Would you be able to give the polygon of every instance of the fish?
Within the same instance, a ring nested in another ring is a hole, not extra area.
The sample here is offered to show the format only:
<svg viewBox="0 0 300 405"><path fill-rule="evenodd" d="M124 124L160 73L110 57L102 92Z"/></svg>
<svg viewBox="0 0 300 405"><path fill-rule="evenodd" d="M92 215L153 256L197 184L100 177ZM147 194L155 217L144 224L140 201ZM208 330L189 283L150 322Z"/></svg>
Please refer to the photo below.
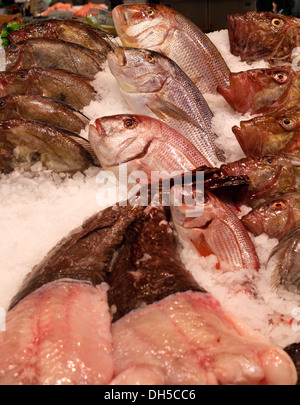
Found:
<svg viewBox="0 0 300 405"><path fill-rule="evenodd" d="M102 53L105 56L112 48L110 36L105 32L82 21L74 19L66 19L62 20L58 19L47 19L49 20L40 21L25 25L8 35L8 39L11 44L13 44L32 38L50 38L59 39L70 42L75 43Z"/></svg>
<svg viewBox="0 0 300 405"><path fill-rule="evenodd" d="M248 269L252 271L258 271L260 264L255 249L246 229L238 217L228 205L215 195L208 191L198 190L194 187L183 191L182 195L181 185L175 185L171 190L171 218L178 235L197 251L200 256L206 257L212 255L216 256L217 260L216 269L230 269L230 271L237 271L243 269Z"/></svg>
<svg viewBox="0 0 300 405"><path fill-rule="evenodd" d="M92 80L85 76L71 73L61 69L41 68L33 68L12 72L0 72L0 97L4 97L8 95L25 94L32 94L39 95L61 101L79 110L90 103L96 96L96 91L91 84Z"/></svg>
<svg viewBox="0 0 300 405"><path fill-rule="evenodd" d="M291 63L293 59L292 55L294 48L299 47L300 35L300 22L299 18L271 12L264 12L250 11L242 14L229 14L227 17L228 33L231 53L236 56L240 57L242 61L250 61L264 60L273 63Z"/></svg>
<svg viewBox="0 0 300 405"><path fill-rule="evenodd" d="M213 166L220 160L224 160L224 156L221 150L216 146L215 141L216 136L213 132L211 126L212 113L205 99L194 84L178 66L169 58L159 53L143 49L117 47L114 52L109 52L107 57L110 70L119 85L121 93L132 109L136 114L147 115L161 120L187 138Z"/></svg>
<svg viewBox="0 0 300 405"><path fill-rule="evenodd" d="M276 238L280 240L289 233L297 226L300 225L300 192L296 192L294 193L287 193L273 199L268 199L263 203L258 206L242 217L241 220L247 230L256 236L266 233L271 238Z"/></svg>
<svg viewBox="0 0 300 405"><path fill-rule="evenodd" d="M31 94L25 94L19 95L17 94L0 98L0 119L1 121L5 120L20 119L32 121L40 121L44 123L61 127L74 133L79 134L89 123L90 119L74 108L66 104L50 98Z"/></svg>
<svg viewBox="0 0 300 405"><path fill-rule="evenodd" d="M284 350L272 344L261 335L251 329L242 322L224 311L219 301L209 294L188 291L180 293L173 294L152 304L131 312L112 324L113 349L113 358L115 375L111 385L133 385L137 384L166 385L295 385L297 381L297 374L295 366L292 360Z"/></svg>
<svg viewBox="0 0 300 405"><path fill-rule="evenodd" d="M65 172L74 173L77 171L84 171L94 163L92 155L88 152L89 146L88 141L73 133L64 129L35 121L14 120L0 121L0 170L4 173L9 173L15 169L21 167L29 169L35 162L40 162L46 168L54 172Z"/></svg>
<svg viewBox="0 0 300 405"><path fill-rule="evenodd" d="M280 293L282 290L287 291L298 296L300 293L300 269L299 265L300 261L299 255L300 249L300 227L298 224L290 233L286 234L272 250L267 262L267 271L270 267L273 270L271 279L272 287Z"/></svg>
<svg viewBox="0 0 300 405"><path fill-rule="evenodd" d="M107 287L104 283L97 287L88 284L65 279L45 285L22 300L11 310L6 313L6 330L0 333L0 385L108 385L113 377L114 369L112 355L111 319L107 299Z"/></svg>
<svg viewBox="0 0 300 405"><path fill-rule="evenodd" d="M279 197L283 194L299 191L299 162L282 156L269 154L256 158L244 158L221 165L220 169L225 176L235 176L246 175L250 180L250 185L244 191L235 197L238 204L245 204L254 208L269 198L275 198Z"/></svg>
<svg viewBox="0 0 300 405"><path fill-rule="evenodd" d="M113 167L119 164L126 163L128 175L137 170L141 170L147 174L148 181L155 181L157 176L172 177L174 173L185 172L204 166L211 167L209 163L193 145L183 136L162 121L148 116L129 114L106 116L96 119L95 124L90 124L89 129L89 141L102 167L107 168Z"/></svg>
<svg viewBox="0 0 300 405"><path fill-rule="evenodd" d="M296 106L281 112L257 116L249 120L241 121L239 126L235 125L232 130L243 151L247 157L252 157L261 156L269 153L272 154L283 154L287 156L299 158L300 156L299 150L300 132L300 108Z"/></svg>
<svg viewBox="0 0 300 405"><path fill-rule="evenodd" d="M106 59L102 54L80 45L58 39L46 38L31 38L5 47L6 69L8 72L28 69L32 67L59 69L93 78L99 72L103 70L103 65Z"/></svg>
<svg viewBox="0 0 300 405"><path fill-rule="evenodd" d="M260 69L258 68L245 71L230 73L230 86L219 86L218 91L235 111L242 113L250 112L252 114L267 114L276 112L280 112L298 105L300 98L300 71L295 70L290 66L280 66L276 67Z"/></svg>
<svg viewBox="0 0 300 405"><path fill-rule="evenodd" d="M149 49L166 55L176 63L198 87L201 93L208 93L217 94L217 86L228 86L230 70L217 48L204 32L190 20L178 12L166 6L157 4L137 4L115 6L112 12L113 21L118 35L124 46L129 47Z"/></svg>

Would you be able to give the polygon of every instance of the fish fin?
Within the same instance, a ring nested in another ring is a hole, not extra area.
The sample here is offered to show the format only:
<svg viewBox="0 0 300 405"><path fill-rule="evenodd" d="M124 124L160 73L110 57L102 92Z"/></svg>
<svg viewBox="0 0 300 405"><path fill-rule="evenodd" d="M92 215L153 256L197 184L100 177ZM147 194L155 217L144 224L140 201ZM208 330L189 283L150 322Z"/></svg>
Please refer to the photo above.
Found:
<svg viewBox="0 0 300 405"><path fill-rule="evenodd" d="M95 153L88 140L84 138L79 135L75 134L68 134L67 136L71 139L75 141L89 153L92 158L94 163L96 166L100 166L99 161Z"/></svg>

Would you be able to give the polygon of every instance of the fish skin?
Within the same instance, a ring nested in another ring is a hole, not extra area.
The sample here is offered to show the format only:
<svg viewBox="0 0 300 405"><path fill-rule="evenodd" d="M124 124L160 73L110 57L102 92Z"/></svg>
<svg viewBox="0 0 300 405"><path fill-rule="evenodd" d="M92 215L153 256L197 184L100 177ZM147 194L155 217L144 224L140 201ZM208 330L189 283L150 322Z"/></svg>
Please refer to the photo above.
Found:
<svg viewBox="0 0 300 405"><path fill-rule="evenodd" d="M219 302L210 295L197 292L185 292L171 295L153 304L132 312L123 317L112 325L113 343L114 347L113 356L115 372L115 377L111 384L146 384L149 377L150 384L174 385L295 385L297 380L297 373L293 362L286 352L269 342L263 337L255 333L245 325L241 325L223 310Z"/></svg>
<svg viewBox="0 0 300 405"><path fill-rule="evenodd" d="M247 157L252 157L261 156L269 153L274 154L283 154L298 158L300 157L299 135L300 127L300 108L297 106L281 112L255 117L249 120L240 122L239 126L234 126L232 130L236 137L243 151Z"/></svg>
<svg viewBox="0 0 300 405"><path fill-rule="evenodd" d="M102 385L109 384L113 376L111 321L107 299L107 289L104 284L96 288L87 283L81 283L66 279L62 281L48 283L28 296L6 314L6 331L0 333L0 385Z"/></svg>
<svg viewBox="0 0 300 405"><path fill-rule="evenodd" d="M161 5L150 4L150 5L143 4L141 5L119 5L114 8L112 12L113 20L118 34L124 46L130 47L147 49L162 53L174 61L191 79L197 86L202 93L210 93L217 94L216 90L218 86L224 86L229 83L229 69L216 47L202 30L181 14L171 8Z"/></svg>
<svg viewBox="0 0 300 405"><path fill-rule="evenodd" d="M274 63L292 62L292 52L295 47L299 46L300 36L300 22L299 18L270 12L261 12L252 11L242 14L231 14L227 16L228 31L231 53L236 56L240 56L242 61L250 61L265 60Z"/></svg>
<svg viewBox="0 0 300 405"><path fill-rule="evenodd" d="M253 208L257 206L268 198L276 198L285 193L295 192L299 191L299 162L294 162L290 159L282 156L270 154L255 158L243 158L239 160L222 165L220 168L224 175L233 176L245 175L249 177L250 183L247 190L236 196L239 204L246 204Z"/></svg>
<svg viewBox="0 0 300 405"><path fill-rule="evenodd" d="M249 112L253 114L267 114L275 112L280 112L298 105L300 98L300 72L293 69L289 66L280 66L276 67L261 69L258 68L240 72L235 72L230 74L230 86L218 87L218 91L225 99L235 111L243 113Z"/></svg>
<svg viewBox="0 0 300 405"><path fill-rule="evenodd" d="M31 38L5 47L6 63L6 71L15 71L27 69L33 67L59 69L93 78L98 72L103 70L102 67L106 59L102 54L80 45L58 39L48 38Z"/></svg>
<svg viewBox="0 0 300 405"><path fill-rule="evenodd" d="M187 139L170 127L161 121L147 116L128 114L106 116L96 119L95 125L90 124L89 135L89 141L102 167L106 168L113 167L122 163L127 163L127 173L137 170L143 170L147 175L150 182L156 171L163 171L166 177L172 177L172 173L188 171L203 166L211 167L209 163L191 143Z"/></svg>
<svg viewBox="0 0 300 405"><path fill-rule="evenodd" d="M300 262L299 258L300 246L300 226L298 225L289 233L285 235L273 249L269 257L267 268L274 265L275 261L275 267L273 270L272 278L271 280L273 288L279 290L283 289L293 294L300 295L300 280L299 276L300 268L299 264Z"/></svg>
<svg viewBox="0 0 300 405"><path fill-rule="evenodd" d="M50 98L31 94L23 94L21 95L11 95L0 98L0 120L7 120L18 119L40 121L52 125L58 126L78 134L85 128L89 121L89 119L72 107L66 104Z"/></svg>
<svg viewBox="0 0 300 405"><path fill-rule="evenodd" d="M195 85L177 65L169 58L156 52L143 49L117 47L115 52L110 52L107 57L109 66L119 85L122 94L135 113L160 119L187 138L201 153L207 159L211 165L216 165L220 159L224 160L223 154L215 144L215 135L211 128L212 113L206 101Z"/></svg>
<svg viewBox="0 0 300 405"><path fill-rule="evenodd" d="M280 240L297 226L300 225L300 192L294 193L286 193L274 199L269 199L252 210L241 218L241 220L248 231L257 236L261 235L263 233L267 234L270 238L276 238Z"/></svg>
<svg viewBox="0 0 300 405"><path fill-rule="evenodd" d="M60 101L64 102L79 110L90 103L96 97L96 91L91 84L92 80L85 76L72 73L57 69L46 68L44 69L36 67L15 72L0 72L0 97L18 94L33 94L51 98Z"/></svg>
<svg viewBox="0 0 300 405"><path fill-rule="evenodd" d="M32 38L54 38L75 43L102 53L105 57L108 51L112 50L109 37L106 32L78 20L68 20L50 19L45 21L37 22L24 26L8 35L9 42L12 44Z"/></svg>
<svg viewBox="0 0 300 405"><path fill-rule="evenodd" d="M181 186L174 186L171 191L171 215L174 226L178 234L185 240L195 247L198 252L202 256L215 255L218 260L216 267L222 269L222 265L230 266L231 271L236 271L241 269L258 270L260 265L254 246L244 226L233 210L212 193L207 191L203 194L196 195L196 191L187 191L186 195L194 198L195 204L189 207L185 202L179 204L177 200ZM197 199L199 197L203 202L203 212Z"/></svg>
<svg viewBox="0 0 300 405"><path fill-rule="evenodd" d="M7 174L22 164L31 165L39 161L47 168L55 172L70 172L83 171L93 164L92 157L84 146L73 139L79 139L88 143L85 139L81 138L77 135L63 129L39 122L35 121L14 120L0 121L0 143L1 147L0 160L0 170Z"/></svg>

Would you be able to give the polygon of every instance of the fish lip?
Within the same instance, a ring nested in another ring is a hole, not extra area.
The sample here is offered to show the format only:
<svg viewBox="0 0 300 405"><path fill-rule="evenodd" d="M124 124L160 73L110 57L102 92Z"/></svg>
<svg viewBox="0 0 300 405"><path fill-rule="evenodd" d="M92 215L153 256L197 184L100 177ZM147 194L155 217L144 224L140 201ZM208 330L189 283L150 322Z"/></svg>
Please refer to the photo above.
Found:
<svg viewBox="0 0 300 405"><path fill-rule="evenodd" d="M110 59L117 63L120 66L125 66L127 62L127 61L123 47L117 47L114 51L110 51L107 56L108 60L110 60Z"/></svg>
<svg viewBox="0 0 300 405"><path fill-rule="evenodd" d="M122 11L123 5L119 5L115 7L112 12L112 15L114 22L117 21L118 21L118 25L128 25L128 23L126 17L126 13Z"/></svg>
<svg viewBox="0 0 300 405"><path fill-rule="evenodd" d="M92 131L92 132L96 131L97 135L97 136L102 137L107 137L107 134L103 127L101 122L101 118L97 118L95 121L94 125L91 124L90 127Z"/></svg>

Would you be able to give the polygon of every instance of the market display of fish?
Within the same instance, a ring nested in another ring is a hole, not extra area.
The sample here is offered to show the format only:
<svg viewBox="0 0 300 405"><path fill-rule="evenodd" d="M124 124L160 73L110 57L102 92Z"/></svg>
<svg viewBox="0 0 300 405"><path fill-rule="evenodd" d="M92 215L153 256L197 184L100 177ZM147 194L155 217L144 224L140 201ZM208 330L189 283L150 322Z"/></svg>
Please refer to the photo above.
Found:
<svg viewBox="0 0 300 405"><path fill-rule="evenodd" d="M191 79L197 86L202 93L216 93L217 86L226 86L229 82L229 69L219 51L206 34L197 26L181 14L174 10L163 5L151 4L135 4L127 5L118 5L113 9L112 16L118 35L124 46L130 47L147 49L162 53L174 61Z"/></svg>
<svg viewBox="0 0 300 405"><path fill-rule="evenodd" d="M119 84L121 93L136 114L148 115L160 119L187 138L213 166L220 160L224 160L222 152L215 144L215 135L211 128L212 113L205 99L191 80L171 59L157 52L142 49L117 47L114 52L110 52L107 57L110 69Z"/></svg>
<svg viewBox="0 0 300 405"><path fill-rule="evenodd" d="M274 154L283 154L298 158L300 157L299 149L300 123L300 108L296 106L280 113L276 113L266 115L258 116L246 121L241 121L239 125L234 126L232 130L243 151L247 157L255 157L264 155L269 153Z"/></svg>
<svg viewBox="0 0 300 405"><path fill-rule="evenodd" d="M256 158L243 158L239 160L222 165L220 169L227 176L234 176L247 175L250 180L250 186L236 197L240 204L245 204L254 208L268 198L276 198L285 193L298 192L299 190L299 177L300 171L299 162L294 162L290 159L277 155L266 155Z"/></svg>
<svg viewBox="0 0 300 405"><path fill-rule="evenodd" d="M269 12L264 12L250 11L243 14L231 14L227 16L229 41L230 41L230 50L233 55L240 57L242 61L254 61L262 59L274 63L291 62L293 50L299 46L300 36L300 19L293 16Z"/></svg>
<svg viewBox="0 0 300 405"><path fill-rule="evenodd" d="M287 193L273 199L266 199L266 201L252 210L241 218L242 221L247 230L256 236L260 235L264 233L273 238L281 239L290 232L297 226L300 225L300 195L299 191L294 193Z"/></svg>
<svg viewBox="0 0 300 405"><path fill-rule="evenodd" d="M0 385L96 385L109 384L113 376L114 369L112 355L111 319L107 299L107 288L103 285L95 287L87 283L81 283L70 280L65 280L47 284L26 297L7 314L6 325L6 332L0 332Z"/></svg>
<svg viewBox="0 0 300 405"><path fill-rule="evenodd" d="M53 38L75 43L102 53L105 56L112 48L110 43L110 39L106 32L76 19L66 19L62 20L58 19L47 19L49 20L35 22L31 24L28 24L9 34L8 39L11 44L13 44L32 38Z"/></svg>
<svg viewBox="0 0 300 405"><path fill-rule="evenodd" d="M249 112L257 114L265 114L282 111L295 106L299 103L300 95L300 71L294 69L290 66L281 66L277 67L260 69L252 69L240 72L235 72L230 74L230 86L218 87L218 91L225 99L235 111L243 113Z"/></svg>
<svg viewBox="0 0 300 405"><path fill-rule="evenodd" d="M45 68L62 69L70 72L87 76L93 78L98 72L102 70L102 66L106 59L102 54L98 52L74 43L63 41L58 39L42 38L32 38L5 47L6 65L6 71L14 71L28 69L32 67Z"/></svg>
<svg viewBox="0 0 300 405"><path fill-rule="evenodd" d="M160 120L145 116L124 114L97 118L94 125L90 124L89 135L89 141L102 167L109 168L127 162L127 175L136 170L141 170L146 173L149 181L154 180L155 175L163 175L167 178L179 171L184 172L195 169L201 166L210 166L209 162L200 153L187 139Z"/></svg>
<svg viewBox="0 0 300 405"><path fill-rule="evenodd" d="M300 262L299 258L300 248L300 227L299 225L282 238L272 251L269 258L268 265L273 267L275 265L272 276L272 284L275 289L281 288L291 293L299 295L300 293Z"/></svg>
<svg viewBox="0 0 300 405"><path fill-rule="evenodd" d="M31 165L39 161L43 166L55 172L70 172L83 171L93 164L93 156L88 152L89 145L88 141L69 131L36 121L12 120L0 121L0 143L1 147L0 160L0 170L6 174L23 164ZM79 143L76 139L80 139Z"/></svg>
<svg viewBox="0 0 300 405"><path fill-rule="evenodd" d="M50 98L32 94L24 94L20 95L11 95L0 98L0 120L7 120L18 119L40 121L48 124L57 126L78 134L88 125L89 119L77 110L67 104Z"/></svg>
<svg viewBox="0 0 300 405"><path fill-rule="evenodd" d="M0 72L0 97L19 94L33 94L51 98L68 104L79 110L90 103L96 97L96 92L91 83L91 79L85 76L71 73L61 69L55 69L47 68L43 69L34 67L29 69L12 72Z"/></svg>
<svg viewBox="0 0 300 405"><path fill-rule="evenodd" d="M116 376L112 382L114 384L124 384L179 385L183 384L194 385L255 384L260 385L295 384L297 380L297 375L295 367L292 361L285 351L271 344L260 336L250 333L247 327L243 327L223 311L218 301L208 294L204 294L197 292L185 292L171 295L153 304L129 313L113 324L112 331L114 349L113 354Z"/></svg>
<svg viewBox="0 0 300 405"><path fill-rule="evenodd" d="M212 193L207 192L197 194L197 190L192 188L184 193L185 197L189 196L191 201L181 202L182 196L178 193L180 186L174 186L171 191L171 213L174 226L178 234L185 240L192 244L197 250L201 256L215 255L218 260L216 267L221 268L225 265L233 272L240 269L259 270L259 261L253 244L243 224L231 208ZM194 204L191 203L193 198Z"/></svg>

